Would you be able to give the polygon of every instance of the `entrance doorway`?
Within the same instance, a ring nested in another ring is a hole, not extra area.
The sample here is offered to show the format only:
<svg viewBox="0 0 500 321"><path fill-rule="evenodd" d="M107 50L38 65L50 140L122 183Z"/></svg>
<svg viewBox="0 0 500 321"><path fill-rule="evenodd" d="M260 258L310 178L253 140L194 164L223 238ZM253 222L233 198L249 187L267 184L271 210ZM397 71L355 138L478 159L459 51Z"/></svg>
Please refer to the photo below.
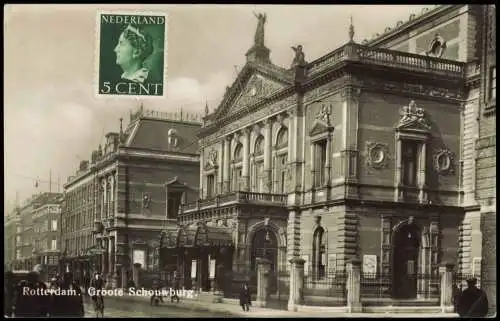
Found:
<svg viewBox="0 0 500 321"><path fill-rule="evenodd" d="M257 288L257 258L264 258L270 261L270 270L271 274L276 274L274 273L277 269L278 255L278 251L277 238L274 232L270 229L263 228L261 229L257 230L252 240L250 256L250 269L251 273L250 280L250 288L252 292L256 292Z"/></svg>
<svg viewBox="0 0 500 321"><path fill-rule="evenodd" d="M413 224L405 224L394 232L393 243L393 283L393 297L399 299L413 299L417 297L417 289L420 240L420 232L417 226Z"/></svg>

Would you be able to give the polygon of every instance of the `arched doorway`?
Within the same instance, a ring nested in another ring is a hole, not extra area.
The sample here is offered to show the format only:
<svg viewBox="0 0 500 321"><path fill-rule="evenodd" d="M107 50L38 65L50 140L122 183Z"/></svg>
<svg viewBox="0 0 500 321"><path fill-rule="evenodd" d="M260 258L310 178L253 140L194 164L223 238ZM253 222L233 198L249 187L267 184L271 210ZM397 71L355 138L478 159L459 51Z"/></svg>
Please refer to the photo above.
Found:
<svg viewBox="0 0 500 321"><path fill-rule="evenodd" d="M393 241L393 254L392 258L393 264L393 297L400 299L412 299L417 297L417 277L419 260L420 242L420 231L415 224L405 224L394 230Z"/></svg>
<svg viewBox="0 0 500 321"><path fill-rule="evenodd" d="M271 263L271 271L277 271L278 253L278 244L276 234L271 229L261 228L255 232L252 240L251 249L251 271L257 272L256 258L264 258L268 259Z"/></svg>

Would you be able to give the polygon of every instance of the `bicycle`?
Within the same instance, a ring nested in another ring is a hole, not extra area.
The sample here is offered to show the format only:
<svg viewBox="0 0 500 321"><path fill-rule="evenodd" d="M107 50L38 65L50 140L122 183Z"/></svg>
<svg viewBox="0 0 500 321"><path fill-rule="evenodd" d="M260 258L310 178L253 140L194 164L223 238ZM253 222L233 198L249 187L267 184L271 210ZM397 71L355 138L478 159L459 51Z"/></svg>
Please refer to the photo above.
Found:
<svg viewBox="0 0 500 321"><path fill-rule="evenodd" d="M100 313L102 318L104 318L104 301L102 296L98 295L93 298L94 304L94 310L96 313L96 318L98 318Z"/></svg>

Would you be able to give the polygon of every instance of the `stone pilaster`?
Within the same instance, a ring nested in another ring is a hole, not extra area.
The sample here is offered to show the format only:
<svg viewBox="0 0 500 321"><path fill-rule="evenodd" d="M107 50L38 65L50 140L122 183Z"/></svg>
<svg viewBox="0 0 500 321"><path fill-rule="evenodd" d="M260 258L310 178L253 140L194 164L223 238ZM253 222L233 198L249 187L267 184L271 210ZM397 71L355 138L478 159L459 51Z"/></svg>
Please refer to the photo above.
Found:
<svg viewBox="0 0 500 321"><path fill-rule="evenodd" d="M304 304L304 298L303 294L304 284L304 266L305 260L298 258L294 258L289 261L291 265L290 278L290 289L288 305L288 311L297 311L297 306Z"/></svg>
<svg viewBox="0 0 500 321"><path fill-rule="evenodd" d="M227 194L230 190L230 158L231 160L230 152L231 140L232 138L230 136L226 136L223 141L224 145L223 160L223 192Z"/></svg>
<svg viewBox="0 0 500 321"><path fill-rule="evenodd" d="M300 213L296 210L290 210L289 213L287 229L287 262L300 256L300 243L301 239L300 232Z"/></svg>
<svg viewBox="0 0 500 321"><path fill-rule="evenodd" d="M353 259L348 261L346 266L348 275L347 284L347 305L349 313L357 313L362 312L361 295L360 291L361 289L360 283L361 273L361 261L357 259Z"/></svg>
<svg viewBox="0 0 500 321"><path fill-rule="evenodd" d="M453 301L453 272L454 264L444 263L444 271L441 275L441 285L440 290L441 300L440 298L441 306L441 313L449 313L453 312L454 308Z"/></svg>
<svg viewBox="0 0 500 321"><path fill-rule="evenodd" d="M345 211L344 213L340 213L337 223L338 243L337 257L339 261L338 261L337 265L341 270L345 270L345 265L348 260L356 258L358 247L358 219L357 214L353 212Z"/></svg>
<svg viewBox="0 0 500 321"><path fill-rule="evenodd" d="M268 193L272 193L272 180L273 182L272 175L272 131L273 123L271 119L266 119L265 123L264 132L264 172L264 184L265 188L264 190Z"/></svg>
<svg viewBox="0 0 500 321"><path fill-rule="evenodd" d="M243 130L243 157L242 178L242 190L245 191L249 191L249 178L250 178L249 174L250 152L250 137L251 131L248 127Z"/></svg>

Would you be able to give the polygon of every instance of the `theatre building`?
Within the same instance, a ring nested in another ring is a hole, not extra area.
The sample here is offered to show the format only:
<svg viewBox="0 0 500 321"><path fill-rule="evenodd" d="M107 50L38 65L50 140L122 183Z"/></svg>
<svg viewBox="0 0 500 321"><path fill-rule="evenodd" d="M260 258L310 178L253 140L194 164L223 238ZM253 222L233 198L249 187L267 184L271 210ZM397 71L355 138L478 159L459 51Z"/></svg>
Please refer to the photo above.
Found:
<svg viewBox="0 0 500 321"><path fill-rule="evenodd" d="M63 213L63 239L64 269L73 271L78 278L84 280L94 271L100 271L107 280L110 286L126 287L128 281L134 280L135 284L147 286L158 276L159 267L158 238L159 232L170 224L176 225L179 205L184 197L186 202L190 200L190 195L198 195L199 169L199 156L197 152L198 145L196 135L201 125L199 116L180 113L155 112L141 107L130 115L130 124L123 130L120 122L120 131L108 133L105 138L105 143L92 153L91 160L82 162L76 176L70 177L65 187L65 205Z"/></svg>
<svg viewBox="0 0 500 321"><path fill-rule="evenodd" d="M254 44L246 54L247 62L215 111L206 117L200 133L200 188L198 201L184 204L179 215L180 228L163 233L171 248L176 247L184 273L192 273L185 285L208 284L213 274L209 257L236 289L245 279L255 283L256 258L265 257L271 261L271 274L278 291L285 291L291 258L302 258L305 262L305 281L304 296L308 297L344 295L346 263L352 259L360 259L362 272L361 297L367 299L372 296L402 299L421 298L437 301L439 296L439 274L441 269L452 269L456 272L471 273L471 255L480 255L481 239L465 232L475 228L474 216L465 218L464 201L475 199L466 180L474 171L474 147L464 143L475 138L470 128L477 125L468 114L477 110L481 51L482 27L483 5L444 5L425 10L368 41L356 42L354 26L346 27L344 45L312 61L304 61L300 51L308 48L297 48L291 68L274 65L263 37L264 19L259 19Z"/></svg>

